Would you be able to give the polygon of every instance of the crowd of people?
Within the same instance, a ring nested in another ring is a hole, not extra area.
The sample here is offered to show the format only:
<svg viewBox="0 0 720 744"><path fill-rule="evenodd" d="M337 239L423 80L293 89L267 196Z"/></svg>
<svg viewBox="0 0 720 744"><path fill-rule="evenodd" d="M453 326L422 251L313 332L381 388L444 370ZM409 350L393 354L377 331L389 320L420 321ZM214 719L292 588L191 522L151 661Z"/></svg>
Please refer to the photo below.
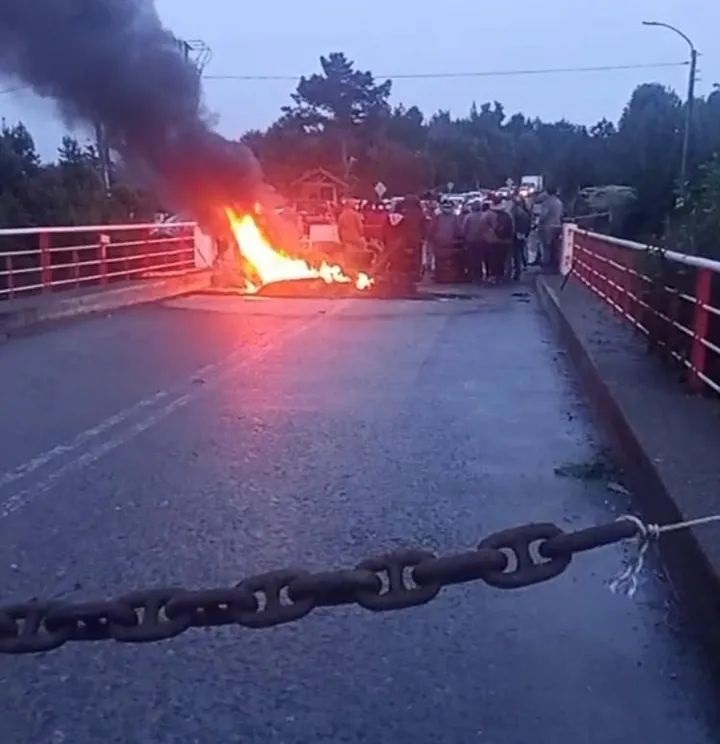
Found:
<svg viewBox="0 0 720 744"><path fill-rule="evenodd" d="M559 239L564 208L555 190L551 188L541 195L529 197L518 192L510 193L489 192L460 202L456 199L422 200L415 196L389 201L363 202L347 199L335 210L328 204L321 222L336 226L338 246L348 262L359 269L404 277L409 281L419 281L425 274L442 283L466 282L495 283L519 279L529 263L528 242L532 234L535 249L533 262L550 271L557 269ZM286 236L279 244L285 245L289 242Z"/></svg>
<svg viewBox="0 0 720 744"><path fill-rule="evenodd" d="M559 243L564 207L555 190L551 188L534 204L518 192L505 199L496 194L490 194L487 199L474 199L458 213L453 204L448 202L441 203L439 213L432 221L428 236L432 264L436 279L441 281L464 274L470 281L496 283L512 279L518 281L529 262L528 243L532 230L536 229L536 255L533 263L551 271L557 269Z"/></svg>

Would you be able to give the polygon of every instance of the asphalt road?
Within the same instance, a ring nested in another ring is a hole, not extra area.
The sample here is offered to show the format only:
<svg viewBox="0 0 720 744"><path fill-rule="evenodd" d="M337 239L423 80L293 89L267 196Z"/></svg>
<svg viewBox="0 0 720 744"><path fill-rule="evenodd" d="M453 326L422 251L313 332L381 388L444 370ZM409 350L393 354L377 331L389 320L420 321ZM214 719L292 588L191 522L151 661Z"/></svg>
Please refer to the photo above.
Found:
<svg viewBox="0 0 720 744"><path fill-rule="evenodd" d="M567 529L609 520L628 507L600 481L558 478L553 466L596 459L600 446L585 406L534 298L491 289L474 301L250 301L221 297L194 297L67 325L0 346L0 440L0 583L3 603L35 596L74 599L105 597L146 585L216 586L235 582L247 574L282 566L340 567L395 546L416 545L444 552L471 548L491 531L532 521L554 521ZM268 631L236 630L191 631L174 640L155 645L73 644L41 657L0 657L0 741L5 743L176 742L349 742L525 744L529 742L637 742L699 744L719 740L711 717L719 694L692 639L678 622L666 587L651 565L644 573L635 599L611 595L606 584L623 567L624 548L612 547L578 557L564 575L546 584L508 593L480 584L447 588L431 605L378 616L354 607L317 611L300 622Z"/></svg>

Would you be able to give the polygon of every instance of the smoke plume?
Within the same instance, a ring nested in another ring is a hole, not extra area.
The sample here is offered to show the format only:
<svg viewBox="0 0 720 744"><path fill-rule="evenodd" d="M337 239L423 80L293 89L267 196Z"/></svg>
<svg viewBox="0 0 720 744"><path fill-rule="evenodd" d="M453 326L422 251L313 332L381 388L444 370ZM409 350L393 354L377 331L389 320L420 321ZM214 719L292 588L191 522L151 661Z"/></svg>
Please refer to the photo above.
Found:
<svg viewBox="0 0 720 744"><path fill-rule="evenodd" d="M186 59L173 35L162 25L152 0L0 0L0 74L25 81L38 95L56 100L66 120L103 124L110 144L129 165L139 167L177 208L189 211L197 218L209 222L218 206L251 200L261 185L260 168L248 148L225 139L211 130L200 109L200 77L194 65Z"/></svg>

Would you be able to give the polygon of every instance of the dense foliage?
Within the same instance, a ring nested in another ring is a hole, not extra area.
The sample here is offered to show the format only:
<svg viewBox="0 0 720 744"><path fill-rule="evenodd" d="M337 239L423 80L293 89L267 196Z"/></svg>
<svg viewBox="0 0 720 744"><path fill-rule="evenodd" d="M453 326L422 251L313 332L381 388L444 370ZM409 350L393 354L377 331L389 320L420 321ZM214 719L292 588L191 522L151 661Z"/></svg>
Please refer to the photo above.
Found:
<svg viewBox="0 0 720 744"><path fill-rule="evenodd" d="M391 81L377 83L371 73L358 71L343 54L333 54L321 59L322 74L302 79L282 117L265 132L250 132L245 139L258 154L271 181L284 190L306 169L320 165L351 181L358 195L371 197L373 184L381 179L393 193L416 193L453 183L456 190L502 186L508 177L517 181L522 175L541 174L570 200L580 187L602 184L626 185L636 189L638 214L633 228L646 237L661 235L675 203L685 107L675 92L655 83L642 84L633 93L617 124L604 119L589 128L563 120L551 123L517 113L509 116L499 101L474 105L466 116L454 117L444 110L427 117L415 106L390 106ZM705 164L720 150L720 90L695 101L690 175L694 182L703 177Z"/></svg>
<svg viewBox="0 0 720 744"><path fill-rule="evenodd" d="M4 126L0 129L0 226L19 226L97 224L130 220L147 217L152 214L151 202L146 195L123 184L120 174L112 173L112 184L109 191L104 187L98 155L94 147L81 147L74 138L65 137L59 150L57 163L42 164L31 136L22 123L12 127Z"/></svg>

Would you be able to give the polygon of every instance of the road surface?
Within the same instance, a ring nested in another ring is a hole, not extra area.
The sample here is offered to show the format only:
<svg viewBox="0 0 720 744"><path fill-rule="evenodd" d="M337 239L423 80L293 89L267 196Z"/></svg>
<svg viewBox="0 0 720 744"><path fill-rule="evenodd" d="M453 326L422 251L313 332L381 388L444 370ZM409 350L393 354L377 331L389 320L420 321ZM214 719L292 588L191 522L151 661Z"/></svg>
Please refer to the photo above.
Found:
<svg viewBox="0 0 720 744"><path fill-rule="evenodd" d="M595 460L601 445L569 371L533 296L497 288L468 301L256 301L201 295L63 326L0 346L3 413L0 423L0 583L3 603L35 596L70 599L101 598L150 585L216 586L235 582L247 574L293 564L315 569L346 566L389 548L414 544L442 552L470 549L489 532L533 521L553 521L569 529L611 519L627 507L600 481L556 477L554 466ZM233 629L188 632L175 640L155 645L71 644L42 657L0 657L2 743L189 742L351 742L524 744L528 742L637 742L700 744L716 741L716 688L693 641L677 624L666 586L651 566L634 600L610 594L606 584L622 567L626 551L618 546L579 556L562 577L536 587L506 593L482 584L451 587L425 607L377 616L355 607L316 611L298 623L267 631Z"/></svg>

